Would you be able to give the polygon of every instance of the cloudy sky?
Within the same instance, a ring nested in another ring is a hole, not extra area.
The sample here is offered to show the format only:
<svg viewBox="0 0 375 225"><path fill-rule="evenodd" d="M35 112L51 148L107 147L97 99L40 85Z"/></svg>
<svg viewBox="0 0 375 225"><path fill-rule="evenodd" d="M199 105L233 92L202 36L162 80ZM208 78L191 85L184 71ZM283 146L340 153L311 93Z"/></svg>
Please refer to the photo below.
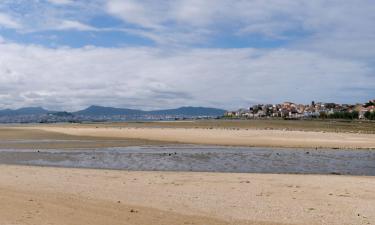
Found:
<svg viewBox="0 0 375 225"><path fill-rule="evenodd" d="M364 102L375 97L375 5L374 0L167 0L0 0L0 108L16 108L28 106L40 106L56 110L75 110L94 104L98 105L147 109L159 109L190 105L218 107L232 109L255 103L275 103L285 101L308 103L312 100L328 102Z"/></svg>

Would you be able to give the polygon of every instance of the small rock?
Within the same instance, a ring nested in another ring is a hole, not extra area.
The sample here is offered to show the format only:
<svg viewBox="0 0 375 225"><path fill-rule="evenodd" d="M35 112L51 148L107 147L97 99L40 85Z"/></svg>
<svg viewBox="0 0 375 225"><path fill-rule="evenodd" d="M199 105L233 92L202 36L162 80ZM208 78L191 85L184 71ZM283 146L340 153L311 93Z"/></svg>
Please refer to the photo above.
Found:
<svg viewBox="0 0 375 225"><path fill-rule="evenodd" d="M331 172L331 175L341 175L341 173L337 172Z"/></svg>

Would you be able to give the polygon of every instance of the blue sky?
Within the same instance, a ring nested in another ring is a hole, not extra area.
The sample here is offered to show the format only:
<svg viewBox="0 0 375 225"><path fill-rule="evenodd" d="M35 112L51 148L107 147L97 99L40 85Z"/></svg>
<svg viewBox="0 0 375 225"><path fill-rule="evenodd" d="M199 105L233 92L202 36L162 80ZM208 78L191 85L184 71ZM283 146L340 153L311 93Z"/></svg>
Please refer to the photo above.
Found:
<svg viewBox="0 0 375 225"><path fill-rule="evenodd" d="M166 0L162 1L148 0L0 0L0 108L14 108L37 105L52 109L74 110L94 104L109 106L149 109L168 108L186 105L219 107L228 109L246 107L250 104L264 102L275 103L285 100L306 103L311 101L362 102L375 98L375 70L374 66L375 50L375 4L370 0L357 1L321 0L312 1L304 0Z"/></svg>

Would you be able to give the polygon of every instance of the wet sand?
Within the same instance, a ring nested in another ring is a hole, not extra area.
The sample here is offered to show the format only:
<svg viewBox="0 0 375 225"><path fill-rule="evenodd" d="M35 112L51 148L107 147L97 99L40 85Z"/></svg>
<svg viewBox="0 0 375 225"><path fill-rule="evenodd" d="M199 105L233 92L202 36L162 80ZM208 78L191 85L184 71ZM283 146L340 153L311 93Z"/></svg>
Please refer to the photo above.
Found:
<svg viewBox="0 0 375 225"><path fill-rule="evenodd" d="M375 134L345 133L322 132L308 131L265 130L245 129L222 129L182 128L151 128L117 127L95 127L75 126L41 126L25 128L19 128L21 129L42 130L48 132L53 132L66 135L105 138L117 138L140 139L152 141L158 141L179 143L198 144L236 146L278 147L305 148L331 148L354 149L375 149Z"/></svg>
<svg viewBox="0 0 375 225"><path fill-rule="evenodd" d="M29 125L27 129L25 129L19 126L10 125L4 126L4 125L0 127L0 149L71 149L82 148L89 149L96 148L119 147L153 145L162 145L171 144L160 141L153 141L138 139L134 139L110 137L104 137L76 136L53 132L46 131L35 129L29 129L33 127L38 127L38 125Z"/></svg>
<svg viewBox="0 0 375 225"><path fill-rule="evenodd" d="M0 198L1 202L0 213L0 224L74 224L78 225L85 224L99 225L110 224L255 224L263 225L290 224L326 224L335 225L372 224L375 219L375 177L327 176L315 175L234 174L212 173L136 172L76 169L48 168L13 166L0 166Z"/></svg>

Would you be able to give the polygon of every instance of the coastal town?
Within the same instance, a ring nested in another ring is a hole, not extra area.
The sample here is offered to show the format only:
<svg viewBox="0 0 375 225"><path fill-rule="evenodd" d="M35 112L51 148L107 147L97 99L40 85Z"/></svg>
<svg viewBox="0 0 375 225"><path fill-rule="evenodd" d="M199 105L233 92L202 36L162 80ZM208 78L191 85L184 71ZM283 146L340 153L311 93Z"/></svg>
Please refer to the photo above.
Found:
<svg viewBox="0 0 375 225"><path fill-rule="evenodd" d="M371 100L363 104L360 103L356 104L344 104L330 103L316 102L312 101L309 105L293 103L294 102L286 102L279 104L257 104L248 108L240 109L236 111L229 111L224 114L224 118L243 119L268 118L300 119L311 119L315 118L326 119L352 119L375 120L375 100Z"/></svg>

